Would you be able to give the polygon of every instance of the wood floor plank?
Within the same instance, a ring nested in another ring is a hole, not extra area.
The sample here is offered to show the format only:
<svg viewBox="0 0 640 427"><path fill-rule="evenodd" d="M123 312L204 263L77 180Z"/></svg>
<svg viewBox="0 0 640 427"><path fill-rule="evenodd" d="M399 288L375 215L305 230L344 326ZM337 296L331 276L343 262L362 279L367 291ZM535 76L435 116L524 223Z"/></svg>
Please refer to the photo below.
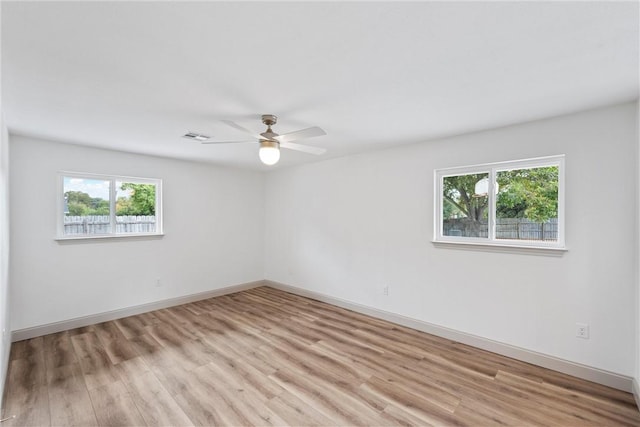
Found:
<svg viewBox="0 0 640 427"><path fill-rule="evenodd" d="M122 332L127 339L130 339L147 333L146 327L153 325L156 322L151 322L146 318L141 315L137 315L119 319L114 321L116 325Z"/></svg>
<svg viewBox="0 0 640 427"><path fill-rule="evenodd" d="M388 416L391 422L388 424L403 426L407 427L420 426L434 426L439 424L434 424L424 419L417 417L403 409L400 408L394 404L389 404L384 409L383 413Z"/></svg>
<svg viewBox="0 0 640 427"><path fill-rule="evenodd" d="M80 391L66 392L59 390L49 389L49 400L51 415L51 425L56 426L93 426L98 425L95 414L87 389L83 387Z"/></svg>
<svg viewBox="0 0 640 427"><path fill-rule="evenodd" d="M11 425L50 425L51 421L45 362L45 356L43 350L43 339L21 341L15 351L12 346L12 359L9 363L6 382L5 406L4 416L8 417L16 415L14 419L8 421L2 426Z"/></svg>
<svg viewBox="0 0 640 427"><path fill-rule="evenodd" d="M13 343L11 347L10 360L30 358L36 353L43 352L44 348L44 337L38 337L29 339Z"/></svg>
<svg viewBox="0 0 640 427"><path fill-rule="evenodd" d="M318 371L323 378L338 383L346 381L357 385L371 376L364 373L354 368L352 364L346 363L339 359L330 357L324 352L316 350L316 347L310 346L295 346L290 344L288 345L279 345L272 350L279 354L280 359L290 360L303 369L309 371Z"/></svg>
<svg viewBox="0 0 640 427"><path fill-rule="evenodd" d="M276 396L269 400L267 406L280 415L288 426L329 426L334 425L335 421L327 417L317 410L311 405L307 404L285 390L281 395Z"/></svg>
<svg viewBox="0 0 640 427"><path fill-rule="evenodd" d="M67 331L57 333L45 336L43 340L46 367L48 370L79 363L70 339L71 335Z"/></svg>
<svg viewBox="0 0 640 427"><path fill-rule="evenodd" d="M216 337L213 339L203 339L206 343L215 349L217 358L227 364L233 364L237 359L241 359L264 376L267 376L275 372L279 369L279 364L273 360L271 355L262 350L261 346L248 346L241 342L234 342L229 339L220 337Z"/></svg>
<svg viewBox="0 0 640 427"><path fill-rule="evenodd" d="M7 382L12 389L21 390L29 390L32 386L46 385L46 371L44 355L41 351L24 358L16 359L12 360L9 364L8 378Z"/></svg>
<svg viewBox="0 0 640 427"><path fill-rule="evenodd" d="M105 350L99 340L95 332L89 332L72 336L71 341L79 361L87 387L90 390L119 380L119 379Z"/></svg>
<svg viewBox="0 0 640 427"><path fill-rule="evenodd" d="M531 423L525 423L519 418L511 416L508 412L502 411L496 408L483 405L479 405L475 401L463 399L456 410L455 415L463 424L474 426L508 426L519 427L523 425L535 425Z"/></svg>
<svg viewBox="0 0 640 427"><path fill-rule="evenodd" d="M124 383L120 381L91 390L89 393L97 420L97 424L105 426L141 426L146 425L144 419L139 412Z"/></svg>
<svg viewBox="0 0 640 427"><path fill-rule="evenodd" d="M172 395L184 394L189 389L199 386L199 379L197 374L193 373L191 369L188 369L178 363L176 363L169 365L153 365L150 369L166 390Z"/></svg>
<svg viewBox="0 0 640 427"><path fill-rule="evenodd" d="M8 420L2 424L3 427L10 426L51 426L50 408L49 404L48 389L45 385L33 385L28 389L15 390L11 385L9 388L10 392L6 397L6 405L4 415L6 417L16 416Z"/></svg>
<svg viewBox="0 0 640 427"><path fill-rule="evenodd" d="M374 425L380 421L378 412L352 395L350 395L328 383L312 378L303 371L295 369L289 369L276 372L270 377L290 393L301 399L341 425Z"/></svg>
<svg viewBox="0 0 640 427"><path fill-rule="evenodd" d="M223 369L229 375L233 376L238 383L242 384L243 387L249 387L262 396L266 400L274 398L285 391L275 383L271 381L265 381L264 373L254 367L255 363L252 363L250 354L243 357L232 360L225 357L221 357L210 365Z"/></svg>
<svg viewBox="0 0 640 427"><path fill-rule="evenodd" d="M430 423L432 422L450 424L455 424L455 418L453 414L460 401L445 401L435 398L433 394L426 396L415 393L406 389L391 381L386 381L374 376L362 386L382 396L392 399L395 405L410 413L418 418L422 418Z"/></svg>
<svg viewBox="0 0 640 427"><path fill-rule="evenodd" d="M221 411L226 405L223 398L213 391L208 389L204 386L199 386L184 391L184 392L174 396L176 402L184 412L188 414L194 425L201 426L242 426L241 419L234 417L229 418L228 411Z"/></svg>
<svg viewBox="0 0 640 427"><path fill-rule="evenodd" d="M550 408L574 418L576 423L583 423L588 419L599 425L610 425L631 423L635 420L637 409L633 407L626 407L601 400L597 397L587 396L580 392L570 391L554 385L544 384L539 384L526 378L500 371L496 378L497 382L525 392L536 402L546 407Z"/></svg>
<svg viewBox="0 0 640 427"><path fill-rule="evenodd" d="M81 391L87 387L84 379L84 375L80 366L79 361L73 364L65 365L47 370L47 384L50 391L55 390L64 393L72 393Z"/></svg>
<svg viewBox="0 0 640 427"><path fill-rule="evenodd" d="M245 417L249 425L269 425L273 426L286 425L285 421L268 407L266 405L267 398L252 387L238 375L231 374L230 371L216 364L209 364L198 369L196 372L207 378L209 384L215 383L215 387L219 394L225 396L225 401L229 402L233 402L233 406Z"/></svg>
<svg viewBox="0 0 640 427"><path fill-rule="evenodd" d="M114 368L121 381L126 381L130 377L136 375L142 375L150 370L149 366L140 355L134 358L121 362L115 365Z"/></svg>
<svg viewBox="0 0 640 427"><path fill-rule="evenodd" d="M95 326L93 325L89 325L87 326L71 329L67 331L66 332L71 336L78 335L88 333L95 332Z"/></svg>
<svg viewBox="0 0 640 427"><path fill-rule="evenodd" d="M150 371L144 374L132 377L125 384L128 391L145 422L148 425L175 425L186 426L193 425L193 423L158 380Z"/></svg>
<svg viewBox="0 0 640 427"><path fill-rule="evenodd" d="M119 328L117 326L115 322L106 322L95 325L95 332L102 344L112 364L116 364L123 361L131 359L138 356L138 354Z"/></svg>
<svg viewBox="0 0 640 427"><path fill-rule="evenodd" d="M183 342L196 339L196 335L190 332L178 324L172 323L166 323L163 321L147 328L148 334L154 338L164 347L180 347Z"/></svg>
<svg viewBox="0 0 640 427"><path fill-rule="evenodd" d="M254 289L14 343L12 347L5 396L5 415L18 417L1 425L197 425L210 426L271 425L346 426L361 425L394 426L437 425L500 426L640 426L640 414L631 394L555 372L318 301L266 287Z"/></svg>

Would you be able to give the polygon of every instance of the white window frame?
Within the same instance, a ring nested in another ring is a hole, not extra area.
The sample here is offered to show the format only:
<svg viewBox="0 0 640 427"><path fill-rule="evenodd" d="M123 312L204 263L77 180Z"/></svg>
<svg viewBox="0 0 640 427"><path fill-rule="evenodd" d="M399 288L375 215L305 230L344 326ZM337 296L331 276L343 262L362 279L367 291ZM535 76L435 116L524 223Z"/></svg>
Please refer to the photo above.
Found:
<svg viewBox="0 0 640 427"><path fill-rule="evenodd" d="M468 166L439 169L434 171L434 195L435 199L434 226L434 243L441 243L467 245L490 246L508 248L565 250L565 155L556 155L545 157L483 164ZM558 166L558 241L536 241L495 238L496 208L496 196L494 188L498 171L545 167ZM488 173L489 177L488 190L489 203L488 208L488 238L474 237L450 236L443 235L443 219L442 215L444 177Z"/></svg>
<svg viewBox="0 0 640 427"><path fill-rule="evenodd" d="M162 216L162 179L98 174L80 172L60 171L57 175L57 234L55 240L101 239L108 238L121 238L138 237L159 236L163 236ZM84 234L64 235L64 178L66 177L90 179L110 181L110 209L111 233L97 234ZM156 187L156 206L155 211L156 223L155 232L141 233L116 233L116 181L121 181L145 184L154 184Z"/></svg>

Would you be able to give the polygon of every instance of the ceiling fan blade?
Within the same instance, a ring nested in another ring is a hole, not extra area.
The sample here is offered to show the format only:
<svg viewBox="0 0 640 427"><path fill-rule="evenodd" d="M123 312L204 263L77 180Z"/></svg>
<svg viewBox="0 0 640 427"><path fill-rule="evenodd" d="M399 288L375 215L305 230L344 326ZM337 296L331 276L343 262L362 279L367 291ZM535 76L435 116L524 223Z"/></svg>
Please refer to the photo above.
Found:
<svg viewBox="0 0 640 427"><path fill-rule="evenodd" d="M307 153L311 154L318 155L324 154L327 150L323 148L308 146L299 144L287 142L283 142L279 144L281 148L286 148Z"/></svg>
<svg viewBox="0 0 640 427"><path fill-rule="evenodd" d="M312 127L300 130L277 136L277 137L272 138L281 143L284 143L306 138L309 138L319 136L326 135L326 132L322 129L318 127Z"/></svg>
<svg viewBox="0 0 640 427"><path fill-rule="evenodd" d="M205 144L221 144L240 143L256 143L256 141L254 140L241 140L239 141L203 141L200 143Z"/></svg>
<svg viewBox="0 0 640 427"><path fill-rule="evenodd" d="M265 137L254 132L248 129L243 127L232 121L228 120L222 120L222 122L231 127L242 132L252 136L254 138L259 139L266 139Z"/></svg>

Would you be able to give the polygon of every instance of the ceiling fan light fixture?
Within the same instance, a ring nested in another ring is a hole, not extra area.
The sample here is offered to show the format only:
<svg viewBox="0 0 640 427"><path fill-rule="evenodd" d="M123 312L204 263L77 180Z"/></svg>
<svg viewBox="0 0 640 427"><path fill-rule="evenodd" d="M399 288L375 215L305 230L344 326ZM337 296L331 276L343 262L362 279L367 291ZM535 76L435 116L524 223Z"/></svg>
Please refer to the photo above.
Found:
<svg viewBox="0 0 640 427"><path fill-rule="evenodd" d="M279 143L275 141L261 140L260 142L259 157L263 164L268 165L274 165L279 161L280 157L280 150Z"/></svg>

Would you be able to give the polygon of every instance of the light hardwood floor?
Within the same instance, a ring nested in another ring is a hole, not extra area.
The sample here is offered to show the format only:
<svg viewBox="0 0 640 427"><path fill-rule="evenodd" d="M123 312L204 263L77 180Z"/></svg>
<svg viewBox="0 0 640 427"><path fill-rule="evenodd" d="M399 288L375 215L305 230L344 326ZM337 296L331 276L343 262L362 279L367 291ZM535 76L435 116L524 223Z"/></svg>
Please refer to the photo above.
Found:
<svg viewBox="0 0 640 427"><path fill-rule="evenodd" d="M1 425L14 425L315 425L548 425L583 426L640 425L640 415L630 394L538 367L271 288L264 287L15 343L13 344L7 384L5 416L14 414L18 417Z"/></svg>

